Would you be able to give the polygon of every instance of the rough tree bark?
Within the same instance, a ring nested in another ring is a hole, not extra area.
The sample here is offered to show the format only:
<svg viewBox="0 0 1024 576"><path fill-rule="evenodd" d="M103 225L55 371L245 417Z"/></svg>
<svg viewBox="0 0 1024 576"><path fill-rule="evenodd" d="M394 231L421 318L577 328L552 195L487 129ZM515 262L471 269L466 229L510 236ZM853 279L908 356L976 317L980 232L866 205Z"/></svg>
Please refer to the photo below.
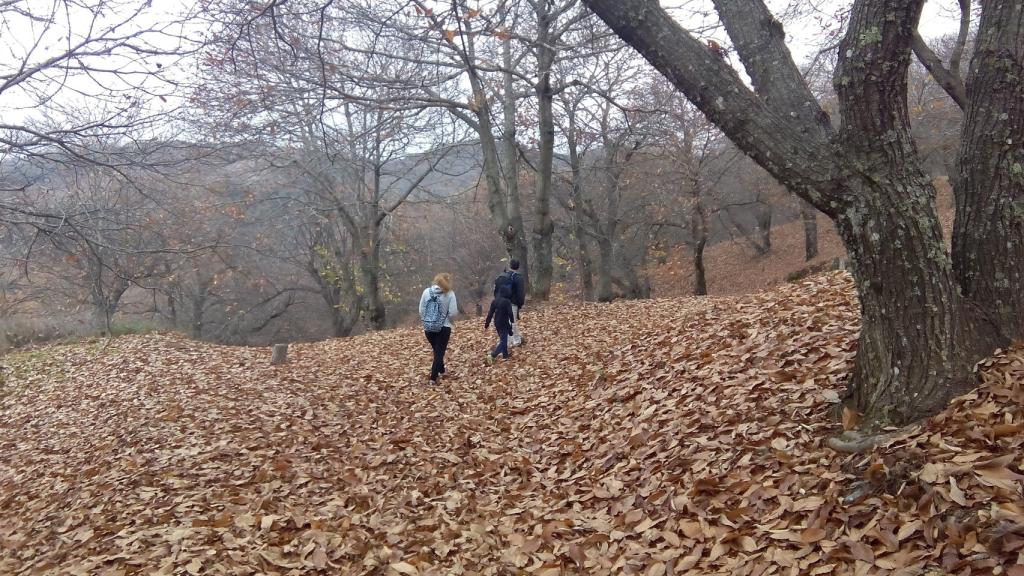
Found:
<svg viewBox="0 0 1024 576"><path fill-rule="evenodd" d="M380 278L380 243L376 227L369 231L369 237L360 251L359 259L360 265L361 284L364 288L366 318L373 330L383 330L386 326L386 310Z"/></svg>
<svg viewBox="0 0 1024 576"><path fill-rule="evenodd" d="M528 289L533 285L529 263L530 257L527 242L518 231L524 230L524 226L519 193L519 178L520 154L517 139L515 86L512 71L514 67L510 38L505 38L502 45L503 67L504 67L502 101L503 125L502 143L505 190L504 191L508 213L508 224L502 229L509 258L517 259L520 263L520 272L524 278L524 283Z"/></svg>
<svg viewBox="0 0 1024 576"><path fill-rule="evenodd" d="M538 66L538 80L534 87L538 103L539 156L537 170L536 194L534 199L533 248L536 273L532 284L534 297L543 300L548 299L553 275L553 238L554 224L550 215L550 202L552 186L555 136L553 108L554 93L552 88L551 75L557 51L553 43L557 38L551 37L553 23L550 0L537 0L534 4L537 20L536 54Z"/></svg>
<svg viewBox="0 0 1024 576"><path fill-rule="evenodd" d="M750 92L729 65L682 29L654 0L583 0L625 40L636 48L744 151L781 182L834 220L849 253L862 310L862 327L854 374L849 384L848 403L863 413L865 427L907 423L940 409L953 396L972 385L972 364L999 342L976 325L958 293L936 215L935 192L922 171L909 130L906 84L911 42L924 0L859 0L854 3L849 27L839 49L840 60L834 80L839 96L842 125L837 135L800 75L785 44L783 29L761 0L716 0L715 4L755 89Z"/></svg>
<svg viewBox="0 0 1024 576"><path fill-rule="evenodd" d="M953 263L964 296L981 309L1005 337L1024 340L1024 4L1018 1L990 0L984 2L976 43L968 74L967 95L960 153L955 180L956 215L953 238Z"/></svg>

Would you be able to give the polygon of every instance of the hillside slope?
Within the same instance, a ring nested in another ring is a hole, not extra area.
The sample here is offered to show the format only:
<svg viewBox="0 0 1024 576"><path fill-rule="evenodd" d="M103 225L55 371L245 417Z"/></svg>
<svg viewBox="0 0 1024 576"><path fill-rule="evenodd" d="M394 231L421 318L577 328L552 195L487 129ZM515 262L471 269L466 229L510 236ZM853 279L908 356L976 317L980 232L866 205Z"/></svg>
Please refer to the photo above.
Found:
<svg viewBox="0 0 1024 576"><path fill-rule="evenodd" d="M768 254L760 256L740 239L715 243L708 246L705 252L706 279L709 294L717 296L746 294L784 284L789 274L811 267L824 270L835 258L846 258L846 251L831 222L822 214L817 214L819 255L811 261L805 261L803 224L799 221L792 221L774 226L771 231L772 249ZM692 295L694 282L693 259L688 247L679 247L672 252L664 264L652 266L649 271L654 294L661 298ZM950 242L955 212L953 192L948 180L944 176L933 181L937 191L937 209L948 247Z"/></svg>
<svg viewBox="0 0 1024 576"><path fill-rule="evenodd" d="M481 358L492 337L476 319L456 325L448 365L457 375L436 388L425 386L428 351L421 333L408 329L292 347L290 365L269 367L267 350L210 346L171 335L124 337L104 348L96 344L56 347L5 359L11 370L0 398L0 574L648 574L1024 574L1024 507L1020 455L1024 437L1024 348L1015 348L986 362L980 389L956 400L952 408L867 455L841 455L823 446L827 436L841 429L830 415L851 366L858 323L851 285L846 275L832 274L748 296L551 306L523 318L529 345L507 363L486 368Z"/></svg>

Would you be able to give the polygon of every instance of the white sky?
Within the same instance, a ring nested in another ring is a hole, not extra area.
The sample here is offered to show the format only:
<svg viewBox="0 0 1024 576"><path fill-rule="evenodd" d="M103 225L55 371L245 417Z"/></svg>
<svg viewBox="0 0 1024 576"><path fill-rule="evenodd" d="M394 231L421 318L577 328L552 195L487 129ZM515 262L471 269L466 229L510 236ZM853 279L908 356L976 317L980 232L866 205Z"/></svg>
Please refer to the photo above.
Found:
<svg viewBox="0 0 1024 576"><path fill-rule="evenodd" d="M794 59L798 65L812 58L822 46L834 42L838 37L829 38L829 31L838 31L838 14L849 9L852 4L852 0L765 0L769 8L784 24L787 42ZM670 10L683 27L701 38L714 38L724 45L730 44L723 29L709 30L718 24L711 0L661 0L661 4ZM926 0L918 29L926 40L946 34L955 34L959 27L959 6L957 0ZM787 16L794 7L798 8L802 17L796 21Z"/></svg>
<svg viewBox="0 0 1024 576"><path fill-rule="evenodd" d="M821 45L831 42L826 37L827 28L836 26L834 16L836 12L850 5L850 0L767 0L770 8L781 17L788 7L800 2L802 6L818 5L818 14L793 22L786 22L788 44L797 63L805 62L816 53ZM3 75L12 72L27 51L33 51L33 43L41 25L16 18L12 20L0 17L0 85ZM959 8L956 0L928 0L919 26L924 38L933 38L942 34L955 33L958 27ZM711 18L702 18L699 12L714 13L710 0L662 0L666 7L680 7L677 17L684 21L683 25L702 37L714 37L724 41L724 31L704 31L705 24L711 24ZM29 92L15 88L0 94L0 116L9 121L16 121L32 114L37 103L48 98L45 89ZM155 6L144 11L142 21L134 24L140 27L146 27L185 5L178 0L159 0ZM62 49L62 32L56 27L49 30L43 43L35 47L31 61L42 61L49 52ZM71 87L81 86L81 94L64 94L78 100L86 97L95 88L95 78L72 79ZM53 0L16 0L15 4L24 8L31 6L47 8L53 6ZM125 7L136 6L139 0L106 0ZM72 38L81 32L77 29L88 22L87 18L84 22L74 22ZM63 20L75 20L78 15L58 13ZM118 84L114 80L100 84ZM54 74L54 78L61 79L59 74Z"/></svg>

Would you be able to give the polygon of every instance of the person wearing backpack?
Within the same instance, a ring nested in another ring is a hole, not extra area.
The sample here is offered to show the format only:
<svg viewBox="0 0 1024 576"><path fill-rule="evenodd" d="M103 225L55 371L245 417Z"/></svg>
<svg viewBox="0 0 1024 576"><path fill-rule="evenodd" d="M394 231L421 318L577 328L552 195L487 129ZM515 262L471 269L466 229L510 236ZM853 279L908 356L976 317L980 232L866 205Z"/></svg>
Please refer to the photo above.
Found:
<svg viewBox="0 0 1024 576"><path fill-rule="evenodd" d="M509 263L510 270L504 271L495 281L494 296L498 297L500 291L503 286L508 286L510 293L509 299L513 307L512 328L510 339L511 346L522 346L525 342L518 325L521 309L525 302L525 279L519 272L520 262L513 258Z"/></svg>
<svg viewBox="0 0 1024 576"><path fill-rule="evenodd" d="M484 327L486 331L493 318L495 328L498 334L499 341L495 348L487 354L486 359L487 364L492 364L499 353L507 360L511 357L508 348L508 340L511 335L512 329L513 305L510 300L511 292L509 286L503 285L492 302L486 317Z"/></svg>
<svg viewBox="0 0 1024 576"><path fill-rule="evenodd" d="M426 338L430 344L433 354L433 358L429 380L429 384L434 385L446 371L444 359L450 338L452 329L451 318L458 313L456 297L452 289L452 282L451 275L447 273L441 273L436 275L431 286L424 290L419 305L419 312Z"/></svg>

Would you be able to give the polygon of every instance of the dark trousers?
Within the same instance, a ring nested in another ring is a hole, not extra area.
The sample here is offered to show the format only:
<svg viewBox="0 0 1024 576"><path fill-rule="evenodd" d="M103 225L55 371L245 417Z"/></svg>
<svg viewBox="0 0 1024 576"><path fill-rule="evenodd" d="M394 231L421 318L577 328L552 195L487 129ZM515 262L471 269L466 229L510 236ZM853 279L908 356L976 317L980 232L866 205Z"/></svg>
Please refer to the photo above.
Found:
<svg viewBox="0 0 1024 576"><path fill-rule="evenodd" d="M433 359L430 377L431 380L437 380L439 374L445 374L444 358L451 334L451 328L447 327L443 327L439 332L425 332L426 338L430 344L433 352Z"/></svg>
<svg viewBox="0 0 1024 576"><path fill-rule="evenodd" d="M509 333L498 329L499 342L491 353L491 357L497 357L500 353L505 358L509 358L508 343Z"/></svg>

